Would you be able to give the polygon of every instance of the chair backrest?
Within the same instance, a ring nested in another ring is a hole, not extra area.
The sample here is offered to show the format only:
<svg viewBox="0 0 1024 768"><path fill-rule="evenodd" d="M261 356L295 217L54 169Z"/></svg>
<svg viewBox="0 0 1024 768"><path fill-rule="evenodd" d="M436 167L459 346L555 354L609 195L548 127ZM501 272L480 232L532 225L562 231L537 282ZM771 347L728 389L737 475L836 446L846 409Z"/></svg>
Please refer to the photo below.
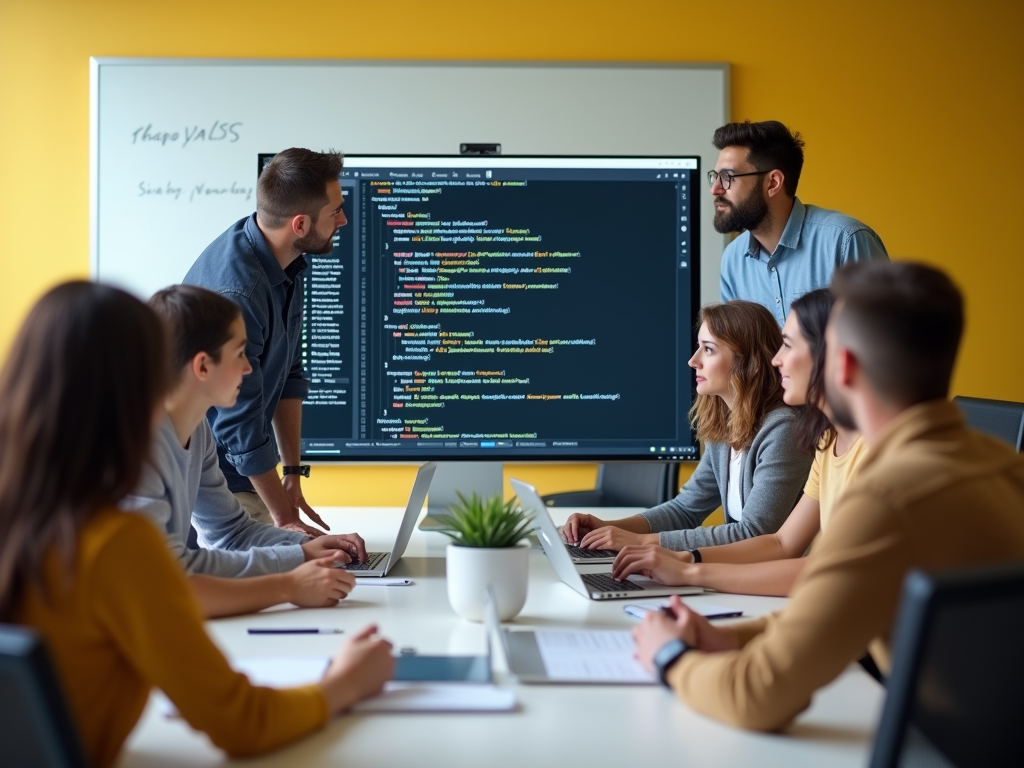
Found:
<svg viewBox="0 0 1024 768"><path fill-rule="evenodd" d="M649 508L665 502L676 495L679 475L679 465L675 462L629 462L601 464L596 486L605 499L604 506L641 507Z"/></svg>
<svg viewBox="0 0 1024 768"><path fill-rule="evenodd" d="M985 432L1008 443L1020 453L1024 448L1024 403L958 396L952 399L961 409L964 414L967 424L977 430Z"/></svg>
<svg viewBox="0 0 1024 768"><path fill-rule="evenodd" d="M995 768L1024 765L1024 560L1008 564L930 574L912 570L905 580L895 630L892 674L870 764L871 768L894 768L898 766L942 766Z"/></svg>
<svg viewBox="0 0 1024 768"><path fill-rule="evenodd" d="M30 766L42 768L86 768L87 764L72 720L65 704L61 688L42 642L35 633L24 627L0 624L0 764L14 766Z"/></svg>

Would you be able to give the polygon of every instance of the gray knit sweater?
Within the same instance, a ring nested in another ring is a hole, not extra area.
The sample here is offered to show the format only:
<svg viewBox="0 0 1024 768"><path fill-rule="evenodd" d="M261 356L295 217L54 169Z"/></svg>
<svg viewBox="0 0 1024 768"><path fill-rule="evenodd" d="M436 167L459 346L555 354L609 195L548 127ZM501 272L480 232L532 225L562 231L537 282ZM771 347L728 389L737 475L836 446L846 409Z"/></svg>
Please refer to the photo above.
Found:
<svg viewBox="0 0 1024 768"><path fill-rule="evenodd" d="M299 533L280 529L252 520L228 489L224 476L219 467L213 435L206 419L202 419L191 436L188 449L181 446L169 417L165 417L154 437L149 460L145 466L138 487L119 504L124 509L137 511L147 517L165 534L173 556L182 564L186 572L226 577L242 577L288 571L302 564L305 558L300 545L310 539ZM199 534L200 549L188 549L186 545L189 529L193 522Z"/></svg>
<svg viewBox="0 0 1024 768"><path fill-rule="evenodd" d="M775 533L787 518L801 495L813 457L798 450L793 441L794 410L781 405L767 415L748 450L741 469L742 520L705 528L699 527L705 518L721 505L727 497L729 457L729 446L724 443L706 443L704 454L692 475L675 498L643 513L653 532L660 532L660 545L674 551L729 543L768 533Z"/></svg>

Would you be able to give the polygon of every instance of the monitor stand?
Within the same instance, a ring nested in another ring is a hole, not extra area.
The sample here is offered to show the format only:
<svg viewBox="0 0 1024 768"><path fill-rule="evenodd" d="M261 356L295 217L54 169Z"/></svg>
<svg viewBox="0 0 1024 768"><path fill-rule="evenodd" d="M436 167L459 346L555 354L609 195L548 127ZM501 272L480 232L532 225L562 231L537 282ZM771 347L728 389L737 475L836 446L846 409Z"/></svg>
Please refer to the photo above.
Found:
<svg viewBox="0 0 1024 768"><path fill-rule="evenodd" d="M459 503L457 492L468 498L475 491L482 499L503 494L503 464L499 462L439 462L429 490L427 514L420 523L419 528L423 530L436 530L440 527L436 519L437 515L450 514L451 505Z"/></svg>

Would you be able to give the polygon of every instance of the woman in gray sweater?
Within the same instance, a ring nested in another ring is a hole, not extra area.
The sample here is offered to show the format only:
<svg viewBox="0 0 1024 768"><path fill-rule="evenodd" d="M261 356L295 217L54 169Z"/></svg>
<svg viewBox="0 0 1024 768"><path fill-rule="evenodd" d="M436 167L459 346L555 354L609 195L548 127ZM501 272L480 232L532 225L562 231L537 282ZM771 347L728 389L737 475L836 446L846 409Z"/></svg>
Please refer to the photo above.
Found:
<svg viewBox="0 0 1024 768"><path fill-rule="evenodd" d="M618 550L628 544L659 544L667 549L684 550L733 542L779 530L800 497L813 457L801 451L793 439L795 412L783 403L780 377L771 362L783 339L771 312L756 303L737 300L702 308L697 350L688 363L696 373L696 399L689 416L705 449L699 464L676 498L638 515L609 522L588 514L572 514L563 530L566 539L587 548ZM703 520L721 505L725 511L725 524L701 529Z"/></svg>

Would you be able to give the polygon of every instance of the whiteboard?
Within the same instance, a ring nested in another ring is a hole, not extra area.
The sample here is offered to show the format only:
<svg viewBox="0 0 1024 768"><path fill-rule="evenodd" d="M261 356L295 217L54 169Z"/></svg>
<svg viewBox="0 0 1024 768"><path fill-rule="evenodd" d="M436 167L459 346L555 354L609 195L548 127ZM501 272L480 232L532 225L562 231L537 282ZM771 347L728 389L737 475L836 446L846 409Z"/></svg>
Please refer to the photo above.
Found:
<svg viewBox="0 0 1024 768"><path fill-rule="evenodd" d="M500 143L504 155L700 155L703 171L714 167L717 154L710 141L714 130L728 121L729 73L728 64L644 64L327 61L92 58L90 117L90 253L93 278L123 286L141 296L180 281L203 249L232 223L255 210L256 155L295 146L360 154L456 154L464 142ZM701 302L718 301L719 261L725 239L714 231L711 198L704 194L701 205Z"/></svg>

